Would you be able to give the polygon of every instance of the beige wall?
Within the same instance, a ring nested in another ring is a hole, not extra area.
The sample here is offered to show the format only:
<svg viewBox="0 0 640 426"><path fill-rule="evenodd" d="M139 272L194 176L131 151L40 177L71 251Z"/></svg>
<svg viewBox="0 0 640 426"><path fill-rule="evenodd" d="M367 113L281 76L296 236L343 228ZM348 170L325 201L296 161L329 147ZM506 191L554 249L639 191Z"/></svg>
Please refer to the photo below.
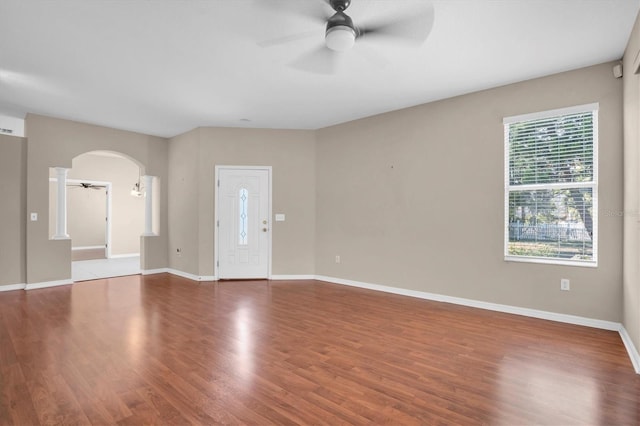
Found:
<svg viewBox="0 0 640 426"><path fill-rule="evenodd" d="M315 176L315 137L313 131L235 129L229 128L200 128L170 141L170 179L169 190L172 196L169 205L170 227L170 267L199 276L212 276L214 272L214 178L216 165L258 166L272 166L273 190L273 213L286 213L286 222L272 222L272 273L276 275L283 274L314 274ZM177 256L176 248L182 248L182 257Z"/></svg>
<svg viewBox="0 0 640 426"><path fill-rule="evenodd" d="M319 130L317 134L316 273L327 276L605 320L620 321L622 308L622 220L618 217L605 217L601 212L622 210L622 81L612 76L612 64L604 64L389 113ZM600 102L599 267L591 268L505 262L503 257L504 201L504 154L503 117L582 104ZM571 292L560 292L560 278L571 278ZM341 256L341 264L335 263L335 255Z"/></svg>
<svg viewBox="0 0 640 426"><path fill-rule="evenodd" d="M72 240L72 248L81 247L100 247L104 248L107 242L106 235L106 221L107 189L98 187L86 189L79 186L70 186L67 195L67 204L68 232ZM140 242L136 240L136 246ZM139 248L134 249L137 252Z"/></svg>
<svg viewBox="0 0 640 426"><path fill-rule="evenodd" d="M199 258L198 199L198 191L200 184L198 173L199 130L197 129L169 140L169 177L168 190L170 195L169 200L169 266L174 269L200 276ZM181 249L181 253L177 253L177 249Z"/></svg>
<svg viewBox="0 0 640 426"><path fill-rule="evenodd" d="M623 283L624 313L623 324L638 350L640 350L640 272L639 268L640 260L640 128L640 76L633 73L633 63L640 51L640 17L636 22L625 53L623 66L624 94L624 221L624 254Z"/></svg>
<svg viewBox="0 0 640 426"><path fill-rule="evenodd" d="M106 240L106 223L105 219L107 199L107 187L83 188L78 184L69 184L67 188L67 230L72 240L72 248L101 246L105 248ZM49 201L49 238L53 238L56 232L57 182L50 182Z"/></svg>
<svg viewBox="0 0 640 426"><path fill-rule="evenodd" d="M0 135L0 200L3 200L0 204L0 286L4 285L21 284L26 282L26 225L27 221L26 202L26 153L27 144L25 139L11 136Z"/></svg>
<svg viewBox="0 0 640 426"><path fill-rule="evenodd" d="M26 119L26 135L28 140L27 159L27 212L37 212L42 219L36 222L27 222L26 230L27 240L27 283L34 283L68 279L71 275L71 240L48 240L48 225L47 216L49 200L48 193L48 176L50 167L72 167L72 159L83 153L99 150L117 152L130 158L143 167L144 173L160 177L161 181L166 182L167 174L167 140L162 138L81 123L29 114ZM145 250L141 259L142 269L153 269L167 267L167 219L165 214L161 219L159 237L143 237ZM160 211L167 211L167 191L163 191Z"/></svg>

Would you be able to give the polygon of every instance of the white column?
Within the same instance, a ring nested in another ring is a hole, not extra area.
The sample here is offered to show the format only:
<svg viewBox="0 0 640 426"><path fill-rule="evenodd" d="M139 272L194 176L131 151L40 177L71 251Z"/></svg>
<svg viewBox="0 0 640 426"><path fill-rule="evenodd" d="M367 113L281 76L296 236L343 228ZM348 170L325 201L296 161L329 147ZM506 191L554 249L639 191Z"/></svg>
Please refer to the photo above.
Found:
<svg viewBox="0 0 640 426"><path fill-rule="evenodd" d="M152 214L153 198L153 189L152 184L153 180L153 176L146 175L143 176L145 200L145 228L143 236L151 236L155 235L153 232Z"/></svg>
<svg viewBox="0 0 640 426"><path fill-rule="evenodd" d="M70 238L67 232L67 207L66 184L68 168L56 167L57 187L57 197L56 220L56 231L53 239L68 239Z"/></svg>

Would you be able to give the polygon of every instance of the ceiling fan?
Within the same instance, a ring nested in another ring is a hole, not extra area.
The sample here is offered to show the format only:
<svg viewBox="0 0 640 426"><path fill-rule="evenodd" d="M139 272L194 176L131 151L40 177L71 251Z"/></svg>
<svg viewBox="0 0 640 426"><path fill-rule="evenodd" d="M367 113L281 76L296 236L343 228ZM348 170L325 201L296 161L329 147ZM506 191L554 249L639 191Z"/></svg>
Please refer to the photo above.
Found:
<svg viewBox="0 0 640 426"><path fill-rule="evenodd" d="M76 187L84 189L88 189L99 190L104 189L107 187L103 185L99 185L88 183L81 182L76 184L74 183L67 184L67 186L74 187Z"/></svg>
<svg viewBox="0 0 640 426"><path fill-rule="evenodd" d="M291 65L312 65L306 67L308 71L313 71L314 65L317 69L324 62L335 60L337 54L344 53L353 48L356 42L385 40L395 42L403 42L418 45L425 41L433 27L434 15L433 5L430 0L415 1L400 1L396 0L382 1L359 0L355 2L356 6L374 8L381 5L392 5L392 11L387 10L384 17L374 20L355 17L355 21L347 13L347 9L352 5L352 0L316 0L301 2L260 2L276 9L278 13L288 12L313 18L317 22L322 22L325 26L324 44ZM307 31L307 32L290 35L257 43L263 47L271 47L318 35L318 31ZM419 6L403 12L402 8L408 3Z"/></svg>

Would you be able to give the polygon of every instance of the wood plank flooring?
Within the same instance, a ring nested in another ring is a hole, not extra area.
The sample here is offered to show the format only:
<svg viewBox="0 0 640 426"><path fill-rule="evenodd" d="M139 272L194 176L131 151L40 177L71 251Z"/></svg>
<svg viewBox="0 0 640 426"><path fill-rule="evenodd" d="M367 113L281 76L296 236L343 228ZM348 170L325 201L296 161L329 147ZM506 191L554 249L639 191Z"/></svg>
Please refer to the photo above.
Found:
<svg viewBox="0 0 640 426"><path fill-rule="evenodd" d="M379 424L412 425L450 424L561 425L577 424L640 425L640 376L636 375L617 333L387 294L315 281L254 281L199 283L165 274L90 281L57 288L0 293L0 425L94 424L306 424Z"/></svg>

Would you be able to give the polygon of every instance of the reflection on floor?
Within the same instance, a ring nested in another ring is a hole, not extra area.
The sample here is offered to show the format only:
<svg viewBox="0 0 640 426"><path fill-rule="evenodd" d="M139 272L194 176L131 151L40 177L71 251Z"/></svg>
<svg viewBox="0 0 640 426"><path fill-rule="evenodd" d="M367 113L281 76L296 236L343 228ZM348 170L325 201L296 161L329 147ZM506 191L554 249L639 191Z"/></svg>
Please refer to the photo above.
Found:
<svg viewBox="0 0 640 426"><path fill-rule="evenodd" d="M140 267L140 256L131 256L133 257L76 261L72 262L72 281L81 281L104 278L138 274L141 272Z"/></svg>

